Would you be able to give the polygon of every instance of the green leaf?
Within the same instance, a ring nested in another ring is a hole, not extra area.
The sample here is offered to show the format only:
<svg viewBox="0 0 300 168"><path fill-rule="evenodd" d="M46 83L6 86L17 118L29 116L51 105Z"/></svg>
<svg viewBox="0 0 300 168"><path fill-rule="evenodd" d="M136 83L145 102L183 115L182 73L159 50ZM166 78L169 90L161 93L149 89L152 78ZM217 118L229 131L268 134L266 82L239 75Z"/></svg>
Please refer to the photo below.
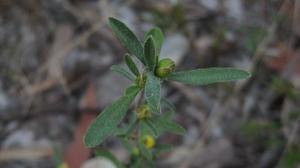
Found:
<svg viewBox="0 0 300 168"><path fill-rule="evenodd" d="M149 70L152 71L153 71L157 62L155 47L155 43L151 35L146 41L145 44L144 49L144 53L146 61L146 64Z"/></svg>
<svg viewBox="0 0 300 168"><path fill-rule="evenodd" d="M136 92L137 88L140 88L138 86L134 85L133 85L129 87L125 90L125 94L123 95L131 95L131 94Z"/></svg>
<svg viewBox="0 0 300 168"><path fill-rule="evenodd" d="M175 122L171 120L171 117L172 113L166 113L162 115L161 116L154 119L152 119L153 124L157 130L159 134L160 135L164 133L164 132L168 132L181 135L185 133L186 132L184 128Z"/></svg>
<svg viewBox="0 0 300 168"><path fill-rule="evenodd" d="M109 68L113 71L118 73L123 76L132 81L135 81L135 77L126 69L123 67L119 65L114 65Z"/></svg>
<svg viewBox="0 0 300 168"><path fill-rule="evenodd" d="M116 167L117 165L117 168L125 168L125 167L113 154L108 151L104 150L96 150L95 153L96 156L99 157L103 157L108 159L115 164Z"/></svg>
<svg viewBox="0 0 300 168"><path fill-rule="evenodd" d="M149 135L147 134L153 135L152 132L151 128L149 128L149 127L144 121L142 121L140 122L139 123L140 132L139 130L140 137L143 137L145 135Z"/></svg>
<svg viewBox="0 0 300 168"><path fill-rule="evenodd" d="M165 109L172 110L170 111L175 112L176 110L176 108L173 103L168 100L167 98L163 97L161 99L161 106L165 108Z"/></svg>
<svg viewBox="0 0 300 168"><path fill-rule="evenodd" d="M187 71L177 72L175 72L171 74L166 78L169 80L177 81L182 83L194 85L205 85L214 83L231 81L241 79L249 78L251 75L247 72L243 70L232 68L208 68L204 69L199 69Z"/></svg>
<svg viewBox="0 0 300 168"><path fill-rule="evenodd" d="M186 130L181 126L175 122L171 121L166 122L166 121L161 120L157 120L156 122L154 121L155 124L157 128L159 128L162 133L164 132L168 132L181 135L185 134Z"/></svg>
<svg viewBox="0 0 300 168"><path fill-rule="evenodd" d="M144 39L148 39L151 35L152 36L155 44L156 53L157 57L159 57L160 51L163 43L164 37L163 33L162 33L161 29L160 29L157 27L150 29L146 34L146 38Z"/></svg>
<svg viewBox="0 0 300 168"><path fill-rule="evenodd" d="M172 145L168 144L156 144L155 149L158 153L165 151L168 151L172 149L174 147Z"/></svg>
<svg viewBox="0 0 300 168"><path fill-rule="evenodd" d="M113 134L113 136L124 136L126 133L126 129L124 128L116 128Z"/></svg>
<svg viewBox="0 0 300 168"><path fill-rule="evenodd" d="M162 123L162 128L166 130L168 132L175 133L173 134L178 134L180 135L185 134L186 130L180 125L173 121L169 121L171 122L162 122L161 125Z"/></svg>
<svg viewBox="0 0 300 168"><path fill-rule="evenodd" d="M172 111L167 111L169 112L164 112L161 116L162 119L167 120L172 120L173 116L174 116L174 112Z"/></svg>
<svg viewBox="0 0 300 168"><path fill-rule="evenodd" d="M125 54L125 61L128 67L131 71L131 72L137 76L141 75L140 74L138 70L138 69L135 64L131 58L132 57L128 54Z"/></svg>
<svg viewBox="0 0 300 168"><path fill-rule="evenodd" d="M140 168L144 166L143 164L144 162L142 157L138 157L137 159L136 157L134 161L133 159L133 162L131 166L131 168Z"/></svg>
<svg viewBox="0 0 300 168"><path fill-rule="evenodd" d="M152 112L156 112L159 113L160 111L160 101L161 97L160 93L161 87L161 83L159 79L160 78L155 77L153 73L149 72L147 76L147 78L145 86L145 97L147 104L148 102L149 107Z"/></svg>
<svg viewBox="0 0 300 168"><path fill-rule="evenodd" d="M109 24L115 34L122 44L128 49L130 53L134 55L143 63L145 63L144 59L143 50L143 46L133 32L122 22L121 21L111 17L109 19Z"/></svg>
<svg viewBox="0 0 300 168"><path fill-rule="evenodd" d="M152 160L148 160L146 163L146 164L148 167L149 168L156 168L157 166L156 167L155 162L152 158Z"/></svg>
<svg viewBox="0 0 300 168"><path fill-rule="evenodd" d="M136 85L134 90L131 86L130 93L128 92L117 100L105 108L101 113L91 124L87 130L87 131L84 137L84 143L86 147L94 147L97 145L101 144L105 139L113 134L117 127L124 117L131 103L137 94L140 90Z"/></svg>
<svg viewBox="0 0 300 168"><path fill-rule="evenodd" d="M144 157L148 160L152 160L153 157L152 152L145 147L144 146L141 142L138 144L138 145L141 152Z"/></svg>
<svg viewBox="0 0 300 168"><path fill-rule="evenodd" d="M144 121L146 125L151 132L154 137L158 137L158 133L156 128L155 127L154 122L153 124L151 120L146 120Z"/></svg>
<svg viewBox="0 0 300 168"><path fill-rule="evenodd" d="M134 129L136 125L137 121L136 114L134 113L133 112L129 120L129 122L127 128L126 135L129 135Z"/></svg>
<svg viewBox="0 0 300 168"><path fill-rule="evenodd" d="M127 138L123 137L119 137L119 139L121 143L121 144L128 152L132 153L133 149L133 147Z"/></svg>

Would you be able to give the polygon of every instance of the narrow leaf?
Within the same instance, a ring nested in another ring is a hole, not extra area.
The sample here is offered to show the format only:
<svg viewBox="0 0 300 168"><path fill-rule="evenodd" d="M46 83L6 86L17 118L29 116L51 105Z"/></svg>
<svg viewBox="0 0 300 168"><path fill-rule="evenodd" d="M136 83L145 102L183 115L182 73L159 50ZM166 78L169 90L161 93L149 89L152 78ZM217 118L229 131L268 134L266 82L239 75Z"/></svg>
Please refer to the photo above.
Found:
<svg viewBox="0 0 300 168"><path fill-rule="evenodd" d="M173 112L166 112L159 116L154 119L151 119L151 120L157 131L159 135L164 134L162 133L168 132L176 134L180 134L181 135L185 133L185 129L183 127L172 120L173 116Z"/></svg>
<svg viewBox="0 0 300 168"><path fill-rule="evenodd" d="M152 121L155 126L157 129L159 133L159 134L163 134L164 132L168 132L181 135L185 133L186 132L184 128L175 122L167 119L165 118L158 118L154 120L152 120Z"/></svg>
<svg viewBox="0 0 300 168"><path fill-rule="evenodd" d="M160 96L161 85L160 80L156 77L155 77L153 73L149 72L147 76L147 78L145 86L145 98L149 106L151 111L159 113L160 111L160 104L161 94Z"/></svg>
<svg viewBox="0 0 300 168"><path fill-rule="evenodd" d="M132 113L130 118L129 121L127 128L126 135L129 135L134 129L136 125L137 121L136 114L134 113Z"/></svg>
<svg viewBox="0 0 300 168"><path fill-rule="evenodd" d="M158 137L158 133L156 128L155 127L154 122L153 124L151 120L145 120L145 122L147 126L152 133L152 134L154 137Z"/></svg>
<svg viewBox="0 0 300 168"><path fill-rule="evenodd" d="M169 112L165 112L161 115L161 119L168 120L172 120L173 116L174 116L174 112L172 111L167 111Z"/></svg>
<svg viewBox="0 0 300 168"><path fill-rule="evenodd" d="M145 44L144 49L144 53L146 61L146 64L149 70L152 71L153 71L156 64L157 58L156 59L155 43L151 35L146 41Z"/></svg>
<svg viewBox="0 0 300 168"><path fill-rule="evenodd" d="M165 109L172 110L170 111L175 112L176 110L176 108L173 103L168 100L167 98L163 97L161 99L161 106L165 108Z"/></svg>
<svg viewBox="0 0 300 168"><path fill-rule="evenodd" d="M110 69L115 72L116 72L130 80L133 81L135 80L135 78L128 70L123 67L119 65L112 65Z"/></svg>
<svg viewBox="0 0 300 168"><path fill-rule="evenodd" d="M109 24L115 34L122 44L128 49L130 53L136 56L141 62L145 63L144 59L143 50L143 46L133 32L122 22L114 18L110 17L109 20Z"/></svg>
<svg viewBox="0 0 300 168"><path fill-rule="evenodd" d="M138 87L139 86L133 85L129 87L125 90L125 94L123 95L132 95L130 94L135 93Z"/></svg>
<svg viewBox="0 0 300 168"><path fill-rule="evenodd" d="M147 122L142 121L138 123L140 124L139 125L140 131L139 132L141 137L142 137L149 134L153 136L153 133L151 129L146 123Z"/></svg>
<svg viewBox="0 0 300 168"><path fill-rule="evenodd" d="M138 145L140 150L141 150L142 155L148 160L152 160L153 156L151 151L144 147L144 145L140 142Z"/></svg>
<svg viewBox="0 0 300 168"><path fill-rule="evenodd" d="M124 136L125 136L126 132L126 129L124 128L116 128L113 134L113 136L121 136L119 137Z"/></svg>
<svg viewBox="0 0 300 168"><path fill-rule="evenodd" d="M161 30L162 29L160 29L157 27L150 29L146 34L146 38L144 39L150 38L148 37L152 36L155 43L156 55L159 56L162 45L163 44L164 36Z"/></svg>
<svg viewBox="0 0 300 168"><path fill-rule="evenodd" d="M137 157L139 158L136 158L133 162L131 166L131 168L140 168L144 166L144 161L142 157Z"/></svg>
<svg viewBox="0 0 300 168"><path fill-rule="evenodd" d="M123 137L119 138L118 139L120 140L121 144L128 152L132 153L133 151L133 146L132 145L127 138Z"/></svg>
<svg viewBox="0 0 300 168"><path fill-rule="evenodd" d="M177 72L170 74L170 75L167 79L193 85L205 85L214 83L231 81L241 79L245 79L251 77L250 73L247 72L243 70L232 68L208 68L204 69L199 69L187 71Z"/></svg>
<svg viewBox="0 0 300 168"><path fill-rule="evenodd" d="M161 153L159 152L168 151L170 150L174 147L172 145L168 144L157 144L155 147L155 148L157 151L157 152Z"/></svg>
<svg viewBox="0 0 300 168"><path fill-rule="evenodd" d="M128 67L131 71L131 72L137 76L141 75L140 74L138 70L138 69L135 64L131 58L132 57L128 54L126 54L125 57L125 61Z"/></svg>
<svg viewBox="0 0 300 168"><path fill-rule="evenodd" d="M111 136L116 129L118 124L120 123L126 114L127 111L131 103L139 91L140 89L136 86L135 89L131 89L131 92L124 95L110 105L105 108L101 113L91 124L88 129L84 138L84 143L86 147L94 147L97 145L102 143L107 137Z"/></svg>

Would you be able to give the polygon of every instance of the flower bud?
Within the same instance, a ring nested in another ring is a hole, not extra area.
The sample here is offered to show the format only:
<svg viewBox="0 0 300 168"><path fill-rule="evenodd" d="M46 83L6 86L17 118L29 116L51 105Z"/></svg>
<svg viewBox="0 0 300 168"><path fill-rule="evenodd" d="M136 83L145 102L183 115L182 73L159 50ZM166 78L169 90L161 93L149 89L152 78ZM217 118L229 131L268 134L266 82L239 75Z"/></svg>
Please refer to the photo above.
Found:
<svg viewBox="0 0 300 168"><path fill-rule="evenodd" d="M159 61L157 66L156 67L155 71L155 75L161 78L167 77L169 74L175 70L175 62L172 60L168 58L164 58L166 59L163 59Z"/></svg>
<svg viewBox="0 0 300 168"><path fill-rule="evenodd" d="M140 120L144 119L148 119L151 118L151 113L148 105L145 104L140 106L137 108L137 118Z"/></svg>
<svg viewBox="0 0 300 168"><path fill-rule="evenodd" d="M139 156L140 152L138 148L136 147L135 146L132 150L132 155L135 156Z"/></svg>
<svg viewBox="0 0 300 168"><path fill-rule="evenodd" d="M68 164L64 162L63 162L59 164L58 167L59 168L69 168Z"/></svg>
<svg viewBox="0 0 300 168"><path fill-rule="evenodd" d="M144 146L148 149L152 149L153 148L155 144L155 140L151 135L147 134L148 135L144 135L142 139L142 142Z"/></svg>
<svg viewBox="0 0 300 168"><path fill-rule="evenodd" d="M146 77L147 79L146 74L142 74L138 76L135 81L136 85L140 88L143 88L145 85L146 79Z"/></svg>

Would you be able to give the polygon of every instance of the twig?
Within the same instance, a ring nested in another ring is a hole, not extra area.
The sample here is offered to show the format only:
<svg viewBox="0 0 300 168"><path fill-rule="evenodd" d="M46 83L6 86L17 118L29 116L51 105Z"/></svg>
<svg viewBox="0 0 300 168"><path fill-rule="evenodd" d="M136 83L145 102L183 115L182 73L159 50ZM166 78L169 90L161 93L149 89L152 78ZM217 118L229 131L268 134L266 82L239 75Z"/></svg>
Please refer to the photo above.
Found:
<svg viewBox="0 0 300 168"><path fill-rule="evenodd" d="M9 149L1 150L0 153L0 162L3 162L13 160L34 160L39 159L44 157L48 157L52 156L53 152L54 151L50 148L38 148L36 149Z"/></svg>

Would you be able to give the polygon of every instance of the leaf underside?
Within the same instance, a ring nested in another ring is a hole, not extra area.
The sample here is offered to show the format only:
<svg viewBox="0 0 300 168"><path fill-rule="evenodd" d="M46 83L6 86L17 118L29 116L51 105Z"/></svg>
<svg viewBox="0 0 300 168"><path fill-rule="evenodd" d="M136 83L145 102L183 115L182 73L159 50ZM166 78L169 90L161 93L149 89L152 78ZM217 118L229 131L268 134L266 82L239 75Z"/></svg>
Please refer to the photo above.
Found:
<svg viewBox="0 0 300 168"><path fill-rule="evenodd" d="M109 17L109 24L113 31L124 47L128 49L129 52L137 57L141 62L145 63L144 58L143 51L143 47L141 43L132 31L122 22L116 19L111 17L110 19Z"/></svg>
<svg viewBox="0 0 300 168"><path fill-rule="evenodd" d="M134 81L135 80L135 76L132 74L125 68L119 65L112 65L110 69L115 72L116 72L125 77L131 81Z"/></svg>
<svg viewBox="0 0 300 168"><path fill-rule="evenodd" d="M136 65L133 60L132 60L130 55L128 54L129 53L125 54L125 61L128 67L131 71L134 75L135 73L135 76L139 76L139 71Z"/></svg>
<svg viewBox="0 0 300 168"><path fill-rule="evenodd" d="M160 111L160 101L161 97L160 93L161 89L161 83L159 78L155 77L153 73L149 72L147 76L147 78L145 86L145 96L146 102L147 102L149 107L152 112L156 112L159 113Z"/></svg>
<svg viewBox="0 0 300 168"><path fill-rule="evenodd" d="M187 71L175 72L171 74L166 78L169 80L177 81L182 83L194 85L204 85L222 82L232 81L234 80L250 78L251 74L243 70L232 68L207 68L205 69L201 69L191 70Z"/></svg>
<svg viewBox="0 0 300 168"><path fill-rule="evenodd" d="M118 100L114 102L105 108L97 118L92 122L87 131L85 136L84 137L84 143L86 147L94 147L102 143L105 139L113 134L117 127L117 126L122 120L126 114L127 111L129 107L135 96L136 96L140 89L136 86L132 86L128 90L125 95L121 96Z"/></svg>

